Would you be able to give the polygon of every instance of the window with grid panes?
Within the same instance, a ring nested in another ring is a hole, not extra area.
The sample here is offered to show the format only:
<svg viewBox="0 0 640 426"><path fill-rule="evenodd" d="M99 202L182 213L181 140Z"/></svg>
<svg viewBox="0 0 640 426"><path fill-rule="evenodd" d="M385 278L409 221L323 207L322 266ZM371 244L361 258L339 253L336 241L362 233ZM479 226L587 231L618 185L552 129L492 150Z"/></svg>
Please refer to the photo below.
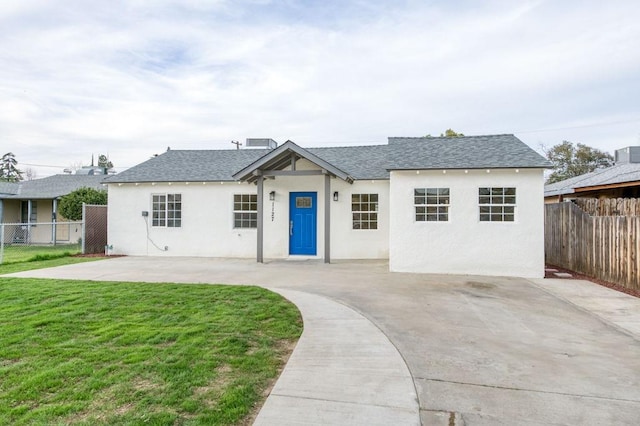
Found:
<svg viewBox="0 0 640 426"><path fill-rule="evenodd" d="M483 187L479 189L479 221L504 222L513 222L515 218L516 194L516 188L512 187Z"/></svg>
<svg viewBox="0 0 640 426"><path fill-rule="evenodd" d="M414 195L415 221L439 222L445 222L449 220L450 192L450 188L414 188Z"/></svg>
<svg viewBox="0 0 640 426"><path fill-rule="evenodd" d="M352 194L352 228L355 230L371 230L378 229L378 194Z"/></svg>
<svg viewBox="0 0 640 426"><path fill-rule="evenodd" d="M154 194L152 197L152 226L157 227L181 227L181 194Z"/></svg>
<svg viewBox="0 0 640 426"><path fill-rule="evenodd" d="M233 209L234 219L234 228L257 228L257 194L234 194L234 205Z"/></svg>

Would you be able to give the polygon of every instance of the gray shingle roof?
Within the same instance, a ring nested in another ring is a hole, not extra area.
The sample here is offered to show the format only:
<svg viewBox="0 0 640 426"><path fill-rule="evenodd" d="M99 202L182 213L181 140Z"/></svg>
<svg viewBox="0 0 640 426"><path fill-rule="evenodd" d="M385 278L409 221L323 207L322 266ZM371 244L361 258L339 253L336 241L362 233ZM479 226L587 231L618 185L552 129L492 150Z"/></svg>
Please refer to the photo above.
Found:
<svg viewBox="0 0 640 426"><path fill-rule="evenodd" d="M387 160L388 145L372 145L368 146L340 147L308 148L307 150L338 168L345 171L358 180L369 179L388 179L389 175L387 168L388 158Z"/></svg>
<svg viewBox="0 0 640 426"><path fill-rule="evenodd" d="M436 137L408 138L394 137L389 138L389 168L393 170L437 169L471 169L494 168L547 168L552 165L540 155L513 135L509 134L502 135L470 136L450 138L446 137Z"/></svg>
<svg viewBox="0 0 640 426"><path fill-rule="evenodd" d="M233 181L232 174L250 164L269 152L265 150L241 149L243 150L171 150L131 168L108 178L105 183L136 182L167 182L190 181Z"/></svg>
<svg viewBox="0 0 640 426"><path fill-rule="evenodd" d="M10 194L2 194L0 190L0 198L9 199L51 199L63 196L73 191L82 187L88 187L96 189L107 189L101 184L106 175L55 175L49 177L27 181L23 181L17 184L19 189Z"/></svg>
<svg viewBox="0 0 640 426"><path fill-rule="evenodd" d="M573 193L575 188L579 188L620 183L640 181L640 163L628 163L626 164L618 164L607 168L594 170L595 171L561 181L546 185L544 189L546 196L551 196L568 194Z"/></svg>
<svg viewBox="0 0 640 426"><path fill-rule="evenodd" d="M17 193L20 187L19 183L7 182L0 182L0 198L4 195L12 195Z"/></svg>
<svg viewBox="0 0 640 426"><path fill-rule="evenodd" d="M329 163L358 180L375 179L388 179L390 170L408 169L477 168L545 168L551 166L545 159L522 142L513 135L497 135L454 138L389 138L389 145L305 148L310 153ZM171 150L118 174L107 178L105 183L200 181L234 181L232 176L270 152L266 150L241 149L243 150Z"/></svg>

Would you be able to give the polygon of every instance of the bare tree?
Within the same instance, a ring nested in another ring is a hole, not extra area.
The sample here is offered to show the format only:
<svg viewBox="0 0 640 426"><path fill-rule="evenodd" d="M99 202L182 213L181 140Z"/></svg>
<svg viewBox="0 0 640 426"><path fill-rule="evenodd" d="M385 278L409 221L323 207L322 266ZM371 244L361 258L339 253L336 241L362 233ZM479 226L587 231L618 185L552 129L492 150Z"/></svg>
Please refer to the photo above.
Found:
<svg viewBox="0 0 640 426"><path fill-rule="evenodd" d="M26 180L29 181L33 180L37 177L37 173L34 169L30 168L27 168L23 170L23 173Z"/></svg>

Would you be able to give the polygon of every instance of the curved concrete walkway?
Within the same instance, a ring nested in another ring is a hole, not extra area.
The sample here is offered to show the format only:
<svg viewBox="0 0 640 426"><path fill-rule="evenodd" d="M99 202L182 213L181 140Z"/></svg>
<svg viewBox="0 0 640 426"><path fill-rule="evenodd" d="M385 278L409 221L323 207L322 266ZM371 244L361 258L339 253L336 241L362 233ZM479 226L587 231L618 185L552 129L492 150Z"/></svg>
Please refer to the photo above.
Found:
<svg viewBox="0 0 640 426"><path fill-rule="evenodd" d="M406 365L396 349L382 332L366 318L349 308L324 297L298 291L270 288L291 301L299 308L304 320L304 331L286 366L255 421L255 425L341 424L360 425L388 425L393 424L420 425L418 401L412 378Z"/></svg>

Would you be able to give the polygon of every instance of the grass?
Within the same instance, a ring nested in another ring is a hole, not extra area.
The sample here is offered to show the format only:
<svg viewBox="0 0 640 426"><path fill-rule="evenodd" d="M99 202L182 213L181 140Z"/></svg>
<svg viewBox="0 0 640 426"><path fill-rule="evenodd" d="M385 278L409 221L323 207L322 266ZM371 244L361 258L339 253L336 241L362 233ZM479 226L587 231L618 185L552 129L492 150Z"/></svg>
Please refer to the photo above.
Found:
<svg viewBox="0 0 640 426"><path fill-rule="evenodd" d="M277 294L255 287L204 285L86 282L82 281L0 278L0 325L0 424L22 425L29 424L125 424L184 425L197 424L218 425L245 423L264 398L266 388L279 372L301 332L301 318L296 308Z"/></svg>
<svg viewBox="0 0 640 426"><path fill-rule="evenodd" d="M6 264L0 264L0 275L24 271L65 265L100 260L105 259L102 257L60 257L58 258L43 260L35 260L24 262L17 262Z"/></svg>
<svg viewBox="0 0 640 426"><path fill-rule="evenodd" d="M2 263L7 264L23 262L38 261L47 260L71 256L80 253L80 248L79 244L63 244L65 245L48 246L26 245L8 245L4 247Z"/></svg>

